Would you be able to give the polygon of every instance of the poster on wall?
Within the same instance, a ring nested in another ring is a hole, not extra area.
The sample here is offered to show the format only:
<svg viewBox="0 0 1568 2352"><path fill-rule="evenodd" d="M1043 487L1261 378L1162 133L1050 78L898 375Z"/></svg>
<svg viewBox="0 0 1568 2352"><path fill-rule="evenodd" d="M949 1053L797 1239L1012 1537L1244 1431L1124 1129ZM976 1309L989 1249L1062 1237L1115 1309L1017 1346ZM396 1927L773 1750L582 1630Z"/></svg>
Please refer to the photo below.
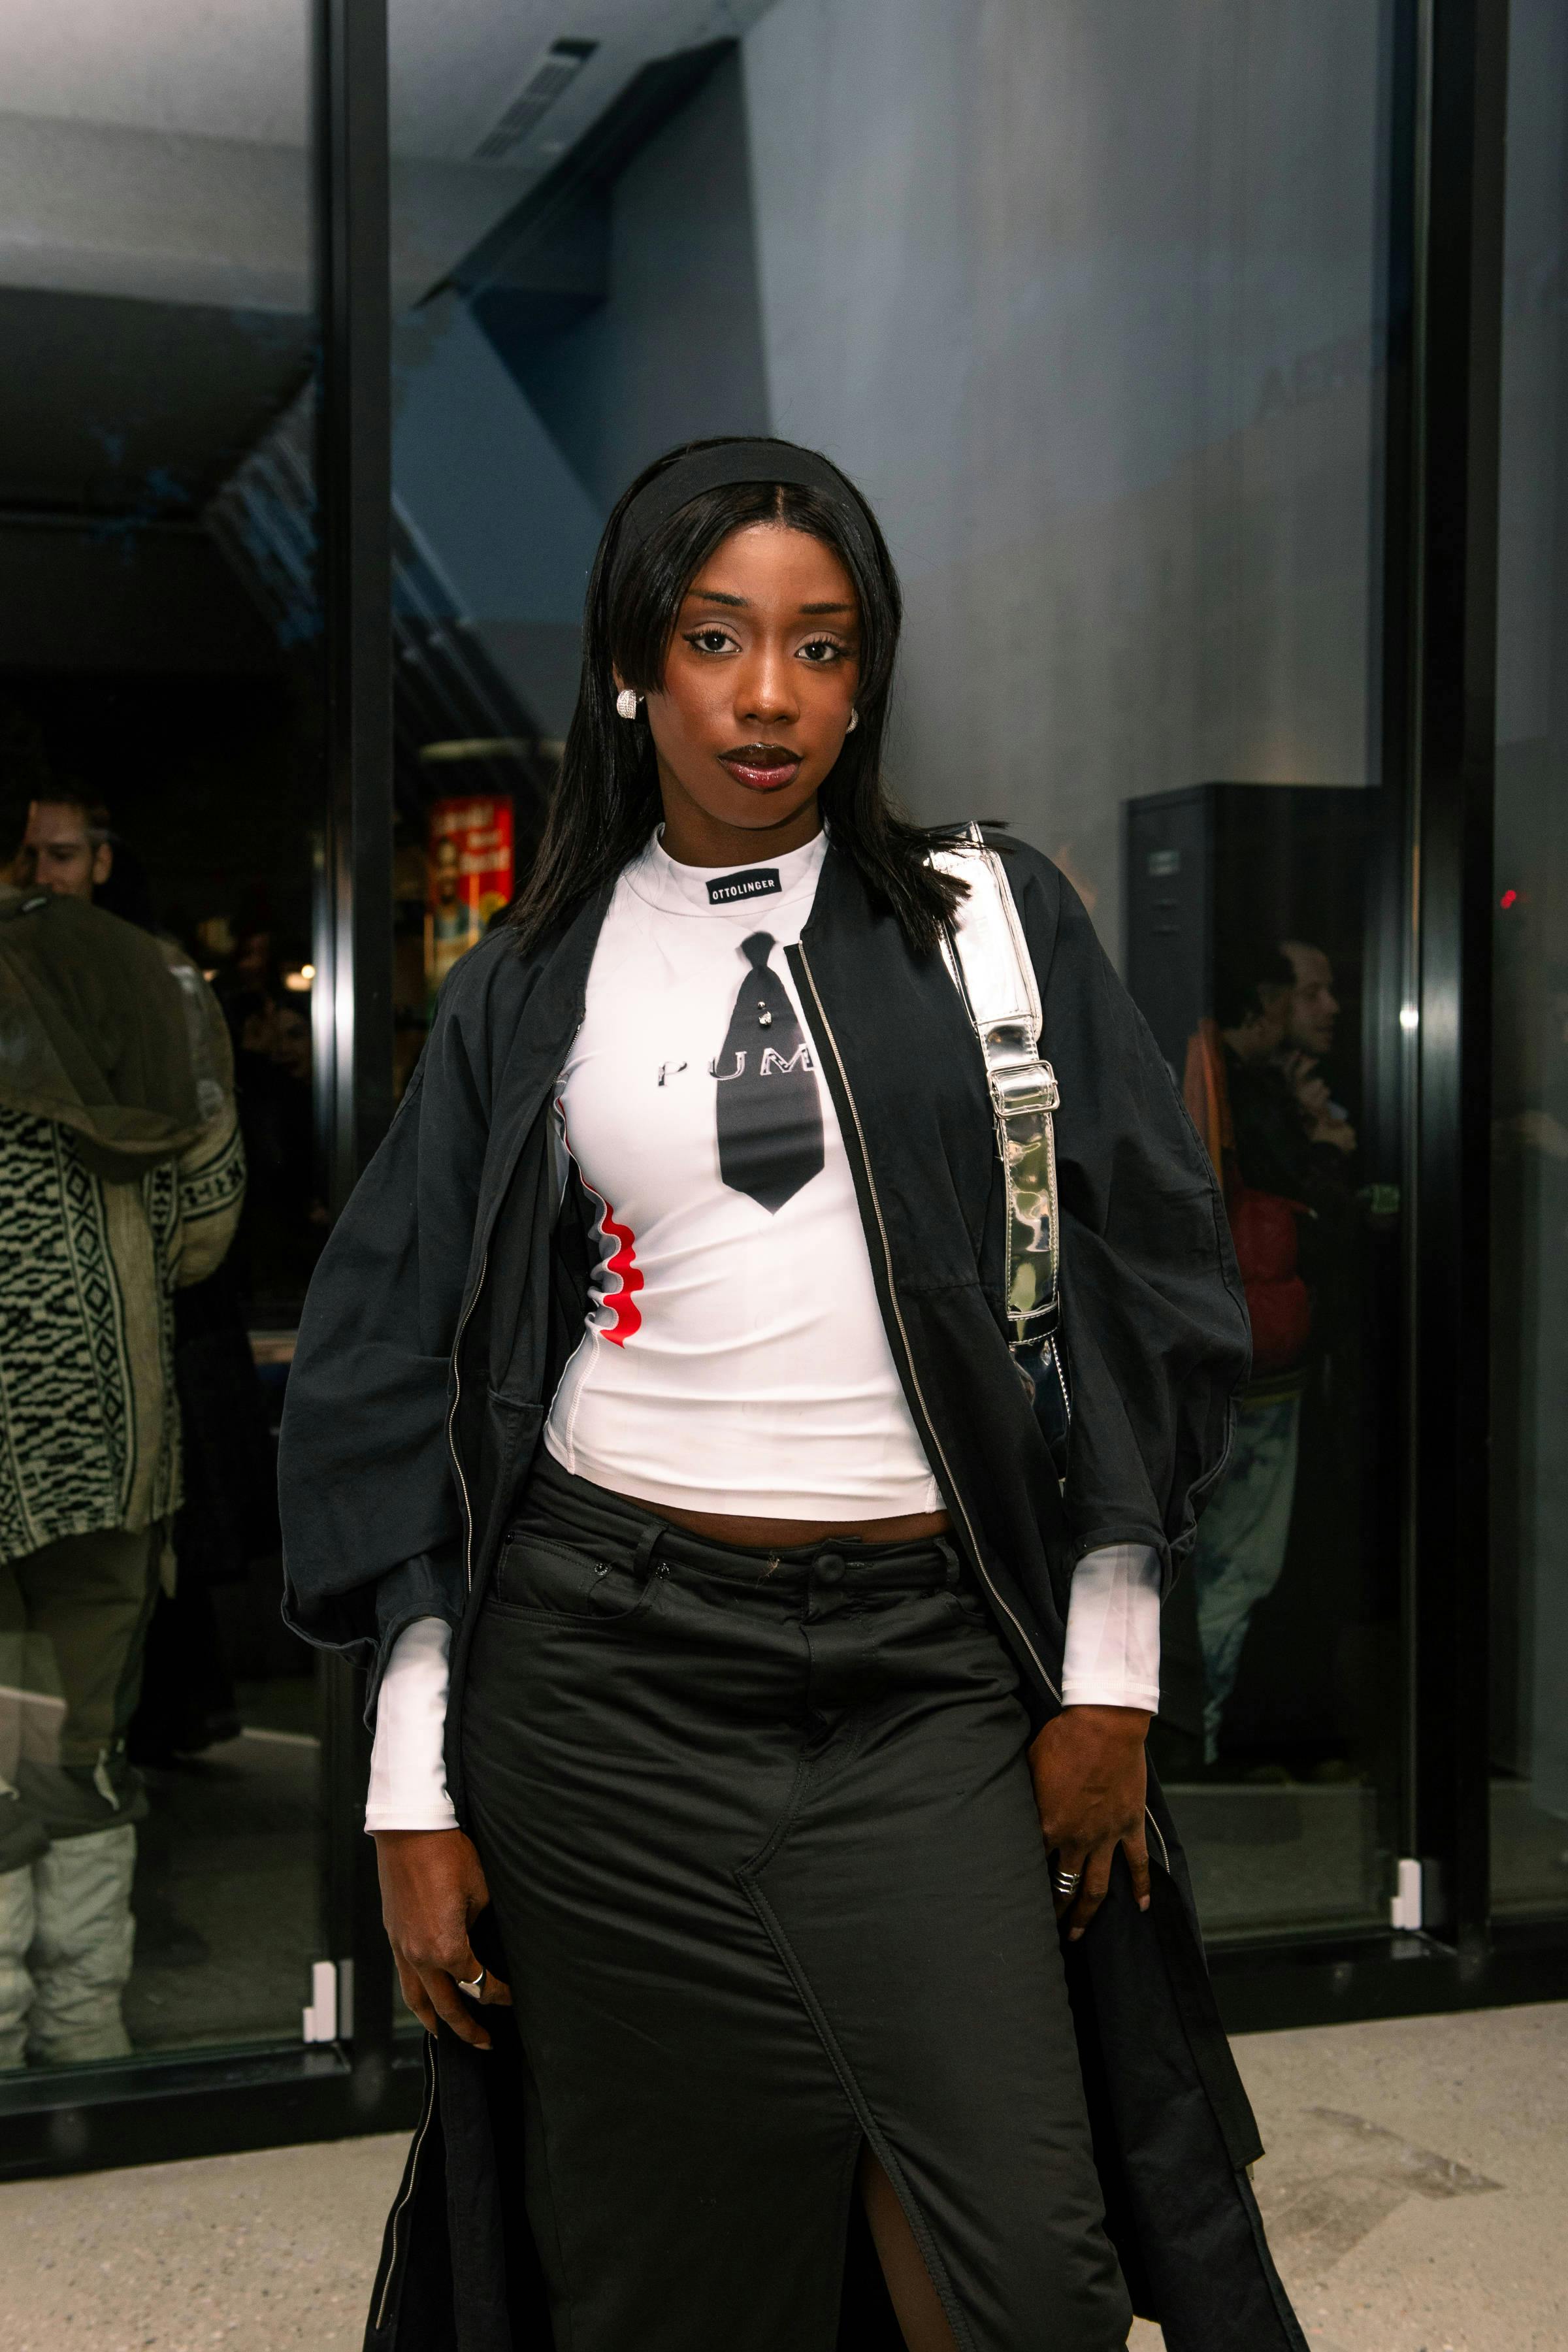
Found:
<svg viewBox="0 0 1568 2352"><path fill-rule="evenodd" d="M510 901L513 891L514 853L513 810L510 796L468 795L440 800L430 807L426 842L427 882L425 963L427 989L432 998L457 961L483 936L490 919Z"/></svg>

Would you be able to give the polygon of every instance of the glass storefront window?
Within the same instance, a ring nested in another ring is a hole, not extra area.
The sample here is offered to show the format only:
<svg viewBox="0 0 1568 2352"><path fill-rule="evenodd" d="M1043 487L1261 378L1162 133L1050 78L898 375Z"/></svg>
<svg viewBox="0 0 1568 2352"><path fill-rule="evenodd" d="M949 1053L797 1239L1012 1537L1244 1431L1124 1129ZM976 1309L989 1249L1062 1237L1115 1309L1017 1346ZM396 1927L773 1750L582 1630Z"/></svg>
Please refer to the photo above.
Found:
<svg viewBox="0 0 1568 2352"><path fill-rule="evenodd" d="M1389 1402L1396 1381L1397 1190L1379 1152L1364 1041L1380 1011L1371 989L1369 877L1374 874L1384 794L1360 785L1289 784L1217 783L1132 803L1127 830L1130 975L1220 1174L1252 1324L1253 1377L1240 1396L1230 1469L1200 1525L1193 1559L1165 1609L1163 1713L1152 1741L1192 1848L1206 1928L1213 1934L1381 1925L1386 1917L1394 1801L1397 1795L1399 1621L1387 1488L1398 1441Z"/></svg>
<svg viewBox="0 0 1568 2352"><path fill-rule="evenodd" d="M304 0L236 16L156 0L126 13L76 0L16 0L0 21L0 317L10 358L0 391L0 914L7 1039L30 1005L77 1079L29 1097L0 1083L0 2077L83 2063L298 2036L318 1929L319 1746L312 1663L281 1625L272 1436L300 1301L324 1227L311 1099L315 844L321 811L320 630L310 560L310 386L317 334L311 289L309 15Z"/></svg>
<svg viewBox="0 0 1568 2352"><path fill-rule="evenodd" d="M271 1458L303 1293L352 1159L374 1141L385 1072L383 930L390 818L394 1092L416 1063L442 980L528 871L572 708L586 569L610 502L640 465L680 439L775 431L830 452L883 517L910 608L894 781L912 814L982 815L1047 852L1087 904L1220 1171L1246 1283L1257 1357L1228 1485L1164 1618L1164 1698L1152 1751L1173 1796L1209 1937L1240 1947L1331 1939L1358 1952L1388 1932L1397 1856L1424 1827L1432 1744L1424 1562L1407 1561L1404 1445L1427 1426L1429 1365L1401 1391L1413 1203L1401 1194L1407 1150L1446 1181L1447 1139L1412 1140L1402 1052L1438 1067L1417 959L1403 1033L1412 452L1394 444L1453 359L1432 359L1417 304L1406 389L1388 349L1406 350L1401 257L1441 13L1403 0L1285 0L1270 11L1112 0L628 0L554 23L489 0L398 0L390 9L394 747L388 779L362 623L379 623L379 555L363 531L322 610L316 514L317 365L332 353L334 423L359 425L346 388L378 331L380 100L334 117L332 173L312 184L312 37L342 23L320 0L216 13L193 0L14 0L0 22L0 1022L18 986L19 901L60 885L124 925L193 994L247 1168L243 1202L188 1157L193 1133L130 1177L0 1084L0 2111L101 2095L72 2068L274 2044L258 2074L380 2064L386 2006L355 1774L363 1766L348 1674L322 1675L280 1621ZM1560 684L1568 34L1552 0L1511 0L1505 236L1495 882L1490 1632L1492 1895L1503 1921L1568 1916L1568 1556L1555 1438L1568 1395L1568 874ZM313 1963L358 1969L358 2023L318 2011L311 2030L352 2046L306 2062L279 2054L297 2039ZM325 334L311 289L313 231L360 205ZM67 1510L87 1431L118 1481L112 1506ZM1435 191L1463 178L1449 118ZM1231 1955L1233 1984L1284 1975Z"/></svg>
<svg viewBox="0 0 1568 2352"><path fill-rule="evenodd" d="M1568 1479L1563 1430L1568 1406L1568 22L1550 0L1512 0L1510 36L1503 330L1494 926L1493 1277L1493 1575L1491 1714L1493 1899L1497 1913L1518 1917L1568 1910Z"/></svg>
<svg viewBox="0 0 1568 2352"><path fill-rule="evenodd" d="M575 695L578 611L597 530L625 481L663 447L710 433L776 432L826 449L865 487L887 527L909 599L895 760L899 790L921 818L1000 818L1055 857L1081 893L1195 1105L1207 1087L1210 1139L1250 1241L1258 1361L1229 1490L1167 1621L1167 1710L1157 1738L1213 1932L1386 1924L1398 1744L1396 1592L1373 1466L1389 1336L1373 1307L1393 1278L1397 1173L1372 1132L1364 1046L1375 1025L1362 883L1388 816L1379 786L1378 601L1390 12L1339 1L1269 13L1009 5L974 14L953 0L777 0L739 12L732 39L711 44L706 10L623 10L599 46L500 44L487 10L406 10L394 26L394 147L405 236L429 248L459 215L447 183L478 190L437 286L397 305L396 532L500 715L483 724L416 704L435 666L411 655L400 675L404 1026L485 911L483 863L510 794L520 861Z"/></svg>
<svg viewBox="0 0 1568 2352"><path fill-rule="evenodd" d="M575 492L575 538L556 512L572 486L537 474L539 433L528 436L522 399L463 285L510 215L563 151L564 125L580 131L614 90L615 39L550 41L479 6L432 10L420 5L394 14L390 57L393 244L395 776L395 1082L399 1093L417 1056L441 980L512 897L534 843L574 689L576 618L596 527L583 492ZM543 298L570 311L576 298L565 283Z"/></svg>

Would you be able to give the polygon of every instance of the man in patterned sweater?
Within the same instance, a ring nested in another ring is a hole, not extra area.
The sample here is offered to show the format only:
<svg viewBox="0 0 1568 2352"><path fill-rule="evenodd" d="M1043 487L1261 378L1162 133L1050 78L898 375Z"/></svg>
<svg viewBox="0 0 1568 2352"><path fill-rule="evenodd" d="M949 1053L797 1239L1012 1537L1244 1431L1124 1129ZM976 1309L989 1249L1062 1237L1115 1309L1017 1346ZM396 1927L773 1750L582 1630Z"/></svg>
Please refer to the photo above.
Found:
<svg viewBox="0 0 1568 2352"><path fill-rule="evenodd" d="M119 1998L131 1965L130 1880L144 1796L123 1744L138 1696L146 1629L160 1582L174 1576L168 1530L181 1499L180 1419L174 1376L174 1290L214 1272L233 1237L245 1189L226 1028L200 974L179 949L93 908L86 887L0 888L0 2064L106 2057L127 2050Z"/></svg>

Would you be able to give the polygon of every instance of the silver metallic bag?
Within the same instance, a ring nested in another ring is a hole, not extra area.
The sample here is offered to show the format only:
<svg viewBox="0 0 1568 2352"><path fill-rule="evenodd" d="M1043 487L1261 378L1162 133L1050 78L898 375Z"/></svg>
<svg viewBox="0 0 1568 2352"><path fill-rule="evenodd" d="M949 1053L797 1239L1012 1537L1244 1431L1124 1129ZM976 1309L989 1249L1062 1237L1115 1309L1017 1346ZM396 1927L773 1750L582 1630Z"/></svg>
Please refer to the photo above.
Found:
<svg viewBox="0 0 1568 2352"><path fill-rule="evenodd" d="M929 852L932 866L970 886L942 940L944 959L981 1045L1005 1189L1007 1234L1005 1294L1011 1352L1028 1387L1059 1478L1065 1480L1071 1405L1062 1347L1058 1193L1053 1116L1060 1100L1054 1071L1039 1054L1042 1017L1037 982L1004 864L974 824Z"/></svg>

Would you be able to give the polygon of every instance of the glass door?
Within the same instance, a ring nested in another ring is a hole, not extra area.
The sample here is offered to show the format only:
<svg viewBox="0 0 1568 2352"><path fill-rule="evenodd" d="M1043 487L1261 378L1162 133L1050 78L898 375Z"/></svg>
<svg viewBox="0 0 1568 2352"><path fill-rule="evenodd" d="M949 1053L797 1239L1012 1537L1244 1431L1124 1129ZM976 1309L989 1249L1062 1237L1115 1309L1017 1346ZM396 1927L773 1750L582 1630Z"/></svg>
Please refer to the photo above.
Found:
<svg viewBox="0 0 1568 2352"><path fill-rule="evenodd" d="M1568 24L1549 0L1514 0L1511 9L1503 320L1494 898L1493 1331L1491 1739L1492 1903L1500 1919L1542 1918L1568 1913L1568 1454L1562 1439L1568 1411Z"/></svg>
<svg viewBox="0 0 1568 2352"><path fill-rule="evenodd" d="M312 296L310 17L304 0L237 16L159 0L126 12L66 0L16 0L0 23L7 168L0 213L0 315L11 360L0 388L0 902L11 1019L29 991L59 1052L120 1091L118 1127L87 1081L54 1094L0 1086L0 2106L74 2067L298 2039L320 1937L321 1747L313 1661L281 1625L273 1442L300 1301L326 1223L312 1090L313 888L322 807L321 623L310 556ZM189 1016L188 1033L165 1018L171 970Z"/></svg>
<svg viewBox="0 0 1568 2352"><path fill-rule="evenodd" d="M657 45L638 9L622 9L595 38L553 37L530 15L501 16L478 0L437 8L418 1L394 16L390 56L393 251L395 764L395 1081L399 1093L419 1052L440 982L512 898L535 843L575 692L580 606L605 506L536 412L522 370L539 338L593 320L605 262L593 173L578 192L580 145L632 100L654 47L673 45L705 13L697 6L661 13Z"/></svg>
<svg viewBox="0 0 1568 2352"><path fill-rule="evenodd" d="M399 538L398 1021L411 1059L432 987L521 868L574 693L580 602L598 528L627 478L668 446L712 433L778 432L829 451L871 495L904 575L910 623L895 752L898 788L921 818L1000 818L1054 857L1084 898L1201 1118L1247 1248L1257 1360L1229 1485L1166 1618L1166 1703L1156 1740L1211 1933L1226 1937L1387 1927L1403 1721L1395 1507L1400 1125L1385 1078L1397 1061L1399 914L1380 879L1405 820L1383 772L1379 692L1393 9L1341 0L1273 9L1038 5L888 7L777 0L729 12L731 39L711 42L706 8L621 9L593 39L546 39L479 7L405 9L394 33L395 499Z"/></svg>

